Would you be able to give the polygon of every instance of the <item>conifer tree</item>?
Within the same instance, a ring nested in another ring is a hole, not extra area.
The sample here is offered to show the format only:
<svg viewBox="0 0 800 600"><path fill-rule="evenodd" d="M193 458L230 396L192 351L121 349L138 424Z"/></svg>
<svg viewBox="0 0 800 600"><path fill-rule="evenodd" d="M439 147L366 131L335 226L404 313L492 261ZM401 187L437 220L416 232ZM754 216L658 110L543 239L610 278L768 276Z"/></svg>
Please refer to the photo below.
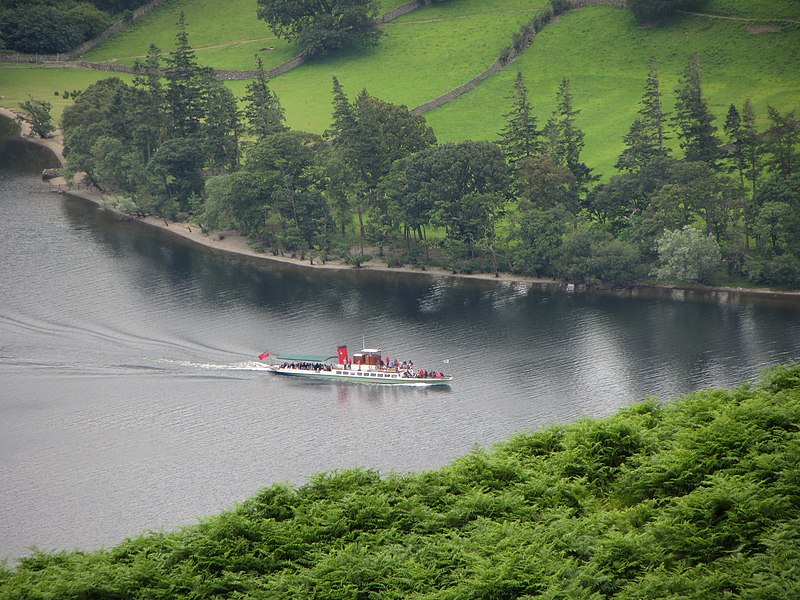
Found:
<svg viewBox="0 0 800 600"><path fill-rule="evenodd" d="M209 86L206 101L206 108L207 116L203 124L205 152L212 174L220 174L229 171L234 171L238 168L239 158L240 114L234 94L220 80L216 80Z"/></svg>
<svg viewBox="0 0 800 600"><path fill-rule="evenodd" d="M178 31L176 37L176 48L166 59L167 67L165 71L167 82L167 99L171 118L172 134L173 138L189 136L198 132L204 113L204 98L209 71L199 66L196 60L194 49L189 45L184 14L181 10L178 22Z"/></svg>
<svg viewBox="0 0 800 600"><path fill-rule="evenodd" d="M346 95L337 77L333 74L332 79L333 111L331 127L324 132L325 137L330 139L347 137L353 130L355 123L354 109ZM340 144L344 139L339 139Z"/></svg>
<svg viewBox="0 0 800 600"><path fill-rule="evenodd" d="M768 105L768 117L770 124L765 136L765 146L769 156L768 168L784 179L788 179L795 174L800 166L800 153L797 149L800 145L800 126L797 119L795 110L789 111L783 114L775 108Z"/></svg>
<svg viewBox="0 0 800 600"><path fill-rule="evenodd" d="M648 76L645 85L645 91L640 112L642 119L652 140L654 155L666 156L669 152L664 143L669 139L665 133L666 118L669 114L664 111L662 103L657 58L653 55L650 60Z"/></svg>
<svg viewBox="0 0 800 600"><path fill-rule="evenodd" d="M703 95L700 59L699 54L695 51L691 56L677 88L676 113L673 120L677 128L680 145L687 160L705 162L713 167L716 163L719 153L720 141L716 134L716 128L713 124L714 118Z"/></svg>
<svg viewBox="0 0 800 600"><path fill-rule="evenodd" d="M575 119L581 112L574 108L569 79L564 77L559 86L556 96L557 106L546 127L545 132L548 153L556 162L569 168L575 178L578 190L584 190L587 184L595 179L591 174L591 169L580 160L580 154L585 144L584 139L585 133L576 126Z"/></svg>
<svg viewBox="0 0 800 600"><path fill-rule="evenodd" d="M284 110L277 96L268 86L269 79L264 69L262 59L257 56L257 76L246 86L246 93L243 99L246 103L244 113L248 126L248 132L262 139L274 133L287 130L284 123L285 117Z"/></svg>
<svg viewBox="0 0 800 600"><path fill-rule="evenodd" d="M165 134L167 120L166 107L166 96L162 80L162 74L161 69L162 57L160 49L151 43L149 47L147 56L143 62L137 60L134 65L134 78L133 82L138 91L136 104L133 108L135 115L135 127L134 138L142 153L142 157L145 162L151 158Z"/></svg>
<svg viewBox="0 0 800 600"><path fill-rule="evenodd" d="M506 125L500 133L500 139L499 144L503 151L509 164L514 165L521 159L542 154L542 133L537 126L537 119L532 112L532 107L528 97L528 90L525 84L522 72L518 70L512 93L507 98L512 102L512 109L504 115L507 121Z"/></svg>
<svg viewBox="0 0 800 600"><path fill-rule="evenodd" d="M654 55L650 60L650 66L638 118L634 121L624 139L625 147L614 167L618 169L634 173L639 171L644 165L655 158L669 155L669 149L665 147L664 143L667 138L665 134L665 123L666 115L662 106L657 61Z"/></svg>
<svg viewBox="0 0 800 600"><path fill-rule="evenodd" d="M755 196L758 178L760 177L762 169L762 145L758 133L755 112L751 101L749 98L745 100L742 111L742 141L745 171L745 177L750 182L751 186L752 195Z"/></svg>

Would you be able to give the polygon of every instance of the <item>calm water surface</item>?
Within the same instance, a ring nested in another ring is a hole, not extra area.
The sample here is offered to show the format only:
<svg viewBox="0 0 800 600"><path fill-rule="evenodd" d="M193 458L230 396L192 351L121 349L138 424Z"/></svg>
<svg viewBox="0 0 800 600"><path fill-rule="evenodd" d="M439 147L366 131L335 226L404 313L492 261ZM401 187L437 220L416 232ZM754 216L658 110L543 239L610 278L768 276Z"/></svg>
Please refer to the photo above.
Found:
<svg viewBox="0 0 800 600"><path fill-rule="evenodd" d="M5 168L0 176L0 556L22 556L30 545L48 549L94 548L111 545L144 530L170 529L230 507L275 481L300 484L319 471L357 466L402 472L435 468L469 452L476 445L488 446L517 432L587 416L601 416L652 394L664 399L705 386L736 384L755 377L760 367L800 357L800 308L795 304L745 300L677 301L576 294L543 294L519 285L350 272L330 273L250 264L202 251L131 222L121 222L81 201L54 194L36 176L38 164L27 174ZM360 346L363 338L368 345L384 347L393 358L413 358L418 367L442 368L445 357L457 379L451 390L382 387L295 381L266 374L254 356L265 350L333 354L338 343Z"/></svg>

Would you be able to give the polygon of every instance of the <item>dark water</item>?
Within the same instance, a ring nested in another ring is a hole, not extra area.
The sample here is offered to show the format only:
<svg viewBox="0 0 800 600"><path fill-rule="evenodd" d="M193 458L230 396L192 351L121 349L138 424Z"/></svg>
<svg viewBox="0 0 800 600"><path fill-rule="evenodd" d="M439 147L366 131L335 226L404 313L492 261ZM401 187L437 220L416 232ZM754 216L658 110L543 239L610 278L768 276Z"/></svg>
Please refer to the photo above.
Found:
<svg viewBox="0 0 800 600"><path fill-rule="evenodd" d="M800 305L729 298L689 301L535 292L525 286L350 272L311 272L279 266L259 266L203 252L131 222L122 222L77 200L50 193L34 174L0 173L0 556L21 556L30 545L53 549L110 545L146 529L170 529L234 505L272 482L304 483L313 473L358 465L399 472L440 467L479 444L486 446L522 430L608 413L651 394L666 399L703 386L736 384L755 377L760 367L800 357ZM412 358L419 367L440 368L445 357L457 379L451 390L299 382L267 375L254 357L263 350L331 354L339 343L360 346L363 337L368 345L385 347L392 357Z"/></svg>

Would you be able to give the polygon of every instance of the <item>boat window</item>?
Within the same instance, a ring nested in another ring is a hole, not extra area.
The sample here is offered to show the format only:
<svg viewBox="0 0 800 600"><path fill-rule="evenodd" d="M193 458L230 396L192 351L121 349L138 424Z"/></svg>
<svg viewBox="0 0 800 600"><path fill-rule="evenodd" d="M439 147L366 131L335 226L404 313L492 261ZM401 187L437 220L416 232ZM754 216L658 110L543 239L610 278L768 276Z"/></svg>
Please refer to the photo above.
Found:
<svg viewBox="0 0 800 600"><path fill-rule="evenodd" d="M342 373L342 371L337 370L336 373L337 374L341 375Z"/></svg>

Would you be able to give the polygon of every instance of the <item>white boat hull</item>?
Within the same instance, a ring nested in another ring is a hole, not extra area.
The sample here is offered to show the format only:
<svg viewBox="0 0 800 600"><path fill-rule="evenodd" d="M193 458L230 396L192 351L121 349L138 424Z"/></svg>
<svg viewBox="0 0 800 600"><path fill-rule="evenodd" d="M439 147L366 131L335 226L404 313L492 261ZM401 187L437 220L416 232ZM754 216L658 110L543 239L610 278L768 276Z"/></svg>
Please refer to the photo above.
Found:
<svg viewBox="0 0 800 600"><path fill-rule="evenodd" d="M279 365L272 365L267 368L272 373L281 375L333 381L342 381L386 385L401 385L434 386L450 385L453 376L427 377L420 377L399 372L375 370L351 370L333 367L329 370L321 370L286 367Z"/></svg>

